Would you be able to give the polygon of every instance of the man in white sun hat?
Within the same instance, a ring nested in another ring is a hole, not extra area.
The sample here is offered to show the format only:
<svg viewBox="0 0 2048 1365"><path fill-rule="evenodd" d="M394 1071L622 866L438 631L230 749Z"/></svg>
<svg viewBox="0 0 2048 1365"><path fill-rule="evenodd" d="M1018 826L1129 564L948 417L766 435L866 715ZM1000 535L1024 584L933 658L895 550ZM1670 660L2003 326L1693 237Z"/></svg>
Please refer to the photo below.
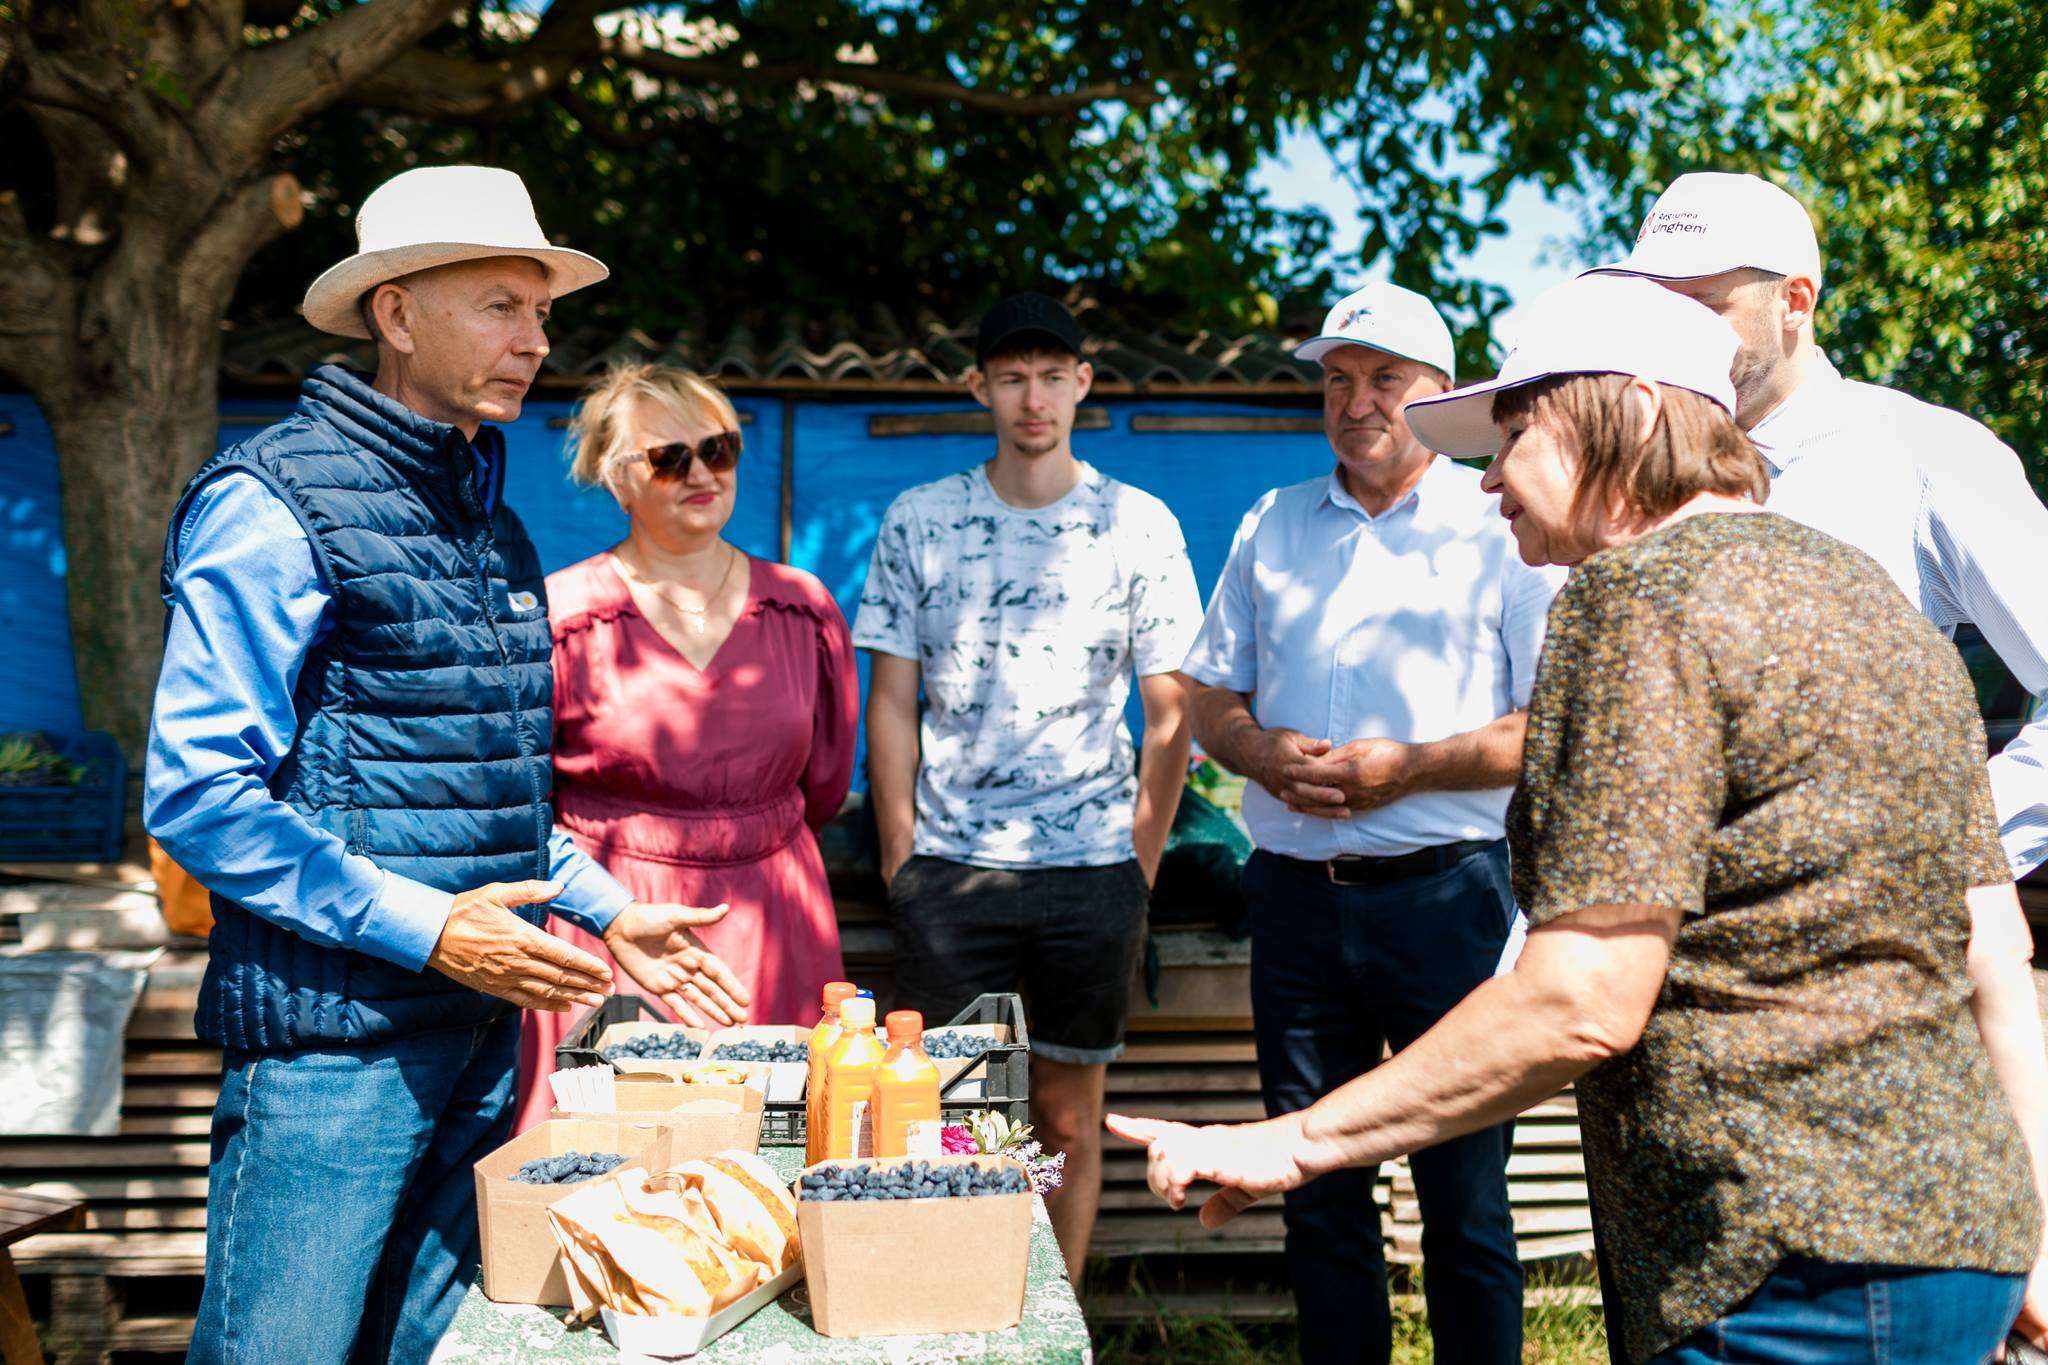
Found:
<svg viewBox="0 0 2048 1365"><path fill-rule="evenodd" d="M1772 477L1770 508L1863 549L1885 567L1910 600L1945 631L1973 622L2032 698L2048 696L2048 594L2040 590L2048 548L2048 512L2029 486L2018 457L1983 426L1965 415L1920 401L1898 390L1844 379L1814 342L1814 318L1822 286L1822 262L1811 218L1793 196L1754 175L1702 172L1674 180L1651 209L1627 258L1589 272L1641 276L1700 301L1730 323L1742 343L1733 367L1737 419L1764 456ZM2017 877L2048 860L2048 714L2042 714L1989 762L2005 850Z"/></svg>
<svg viewBox="0 0 2048 1365"><path fill-rule="evenodd" d="M1521 760L1522 728L1556 573L1525 566L1477 471L1438 457L1416 440L1401 413L1408 400L1449 389L1455 369L1452 335L1428 298L1391 284L1373 284L1341 300L1296 356L1321 363L1324 425L1335 462L1329 475L1267 493L1245 515L1184 671L1197 682L1195 731L1208 754L1248 779L1243 814L1257 848L1243 878L1253 929L1253 1005L1263 1097L1270 1114L1299 1110L1378 1064L1384 1044L1404 1048L1496 969L1513 920L1501 821ZM1425 1288L1438 1359L1483 1364L1521 1359L1521 1277L1504 1178L1509 1129L1497 1125L1417 1154L1412 1164L1425 1224ZM1306 1362L1389 1359L1391 1322L1372 1168L1338 1170L1286 1196L1286 1245Z"/></svg>
<svg viewBox="0 0 2048 1365"><path fill-rule="evenodd" d="M359 250L313 283L303 312L321 330L376 340L375 377L326 364L308 376L292 416L206 463L173 511L161 580L169 621L148 751L144 820L172 857L212 890L215 919L196 1029L224 1052L223 1083L212 1126L205 1286L191 1347L192 1361L425 1360L455 1309L478 1260L473 1164L508 1137L521 1007L565 1009L599 1003L615 985L604 964L541 930L550 908L589 925L640 987L704 1023L744 1017L744 989L689 933L724 911L639 903L551 826L551 639L540 563L519 519L501 500L506 446L492 424L515 420L547 350L544 328L554 299L606 277L603 264L547 240L518 177L489 167L444 167L407 171L368 196L357 214Z"/></svg>

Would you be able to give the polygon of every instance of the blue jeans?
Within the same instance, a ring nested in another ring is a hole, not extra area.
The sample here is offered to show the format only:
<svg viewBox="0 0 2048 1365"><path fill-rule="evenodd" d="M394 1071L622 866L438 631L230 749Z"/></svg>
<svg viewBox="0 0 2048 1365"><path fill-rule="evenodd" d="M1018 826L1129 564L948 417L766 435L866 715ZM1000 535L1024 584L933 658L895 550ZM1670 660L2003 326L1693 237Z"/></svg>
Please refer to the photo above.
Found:
<svg viewBox="0 0 2048 1365"><path fill-rule="evenodd" d="M472 1165L508 1138L520 1016L515 1012L480 1027L440 1031L354 1048L267 1055L228 1054L212 1128L205 1285L188 1360L201 1365L427 1361L473 1277L479 1253Z"/></svg>
<svg viewBox="0 0 2048 1365"><path fill-rule="evenodd" d="M2021 1307L2025 1277L1976 1271L1829 1263L1793 1256L1782 1262L1762 1286L1729 1314L1654 1358L1650 1365L1705 1365L1709 1362L1743 1362L1747 1365L1980 1365L2005 1338Z"/></svg>
<svg viewBox="0 0 2048 1365"><path fill-rule="evenodd" d="M1274 1115L1303 1108L1379 1063L1384 1043L1397 1051L1409 1045L1494 972L1513 917L1505 846L1498 843L1443 870L1380 887L1337 886L1316 870L1256 852L1243 870L1253 932L1252 987L1257 1054L1266 1111ZM1511 1124L1438 1144L1409 1158L1423 1219L1424 1289L1437 1361L1468 1365L1510 1365L1521 1360L1523 1279L1504 1179ZM1391 1317L1379 1214L1371 1198L1376 1167L1327 1173L1285 1197L1286 1258L1297 1304L1303 1362L1386 1362L1391 1354Z"/></svg>

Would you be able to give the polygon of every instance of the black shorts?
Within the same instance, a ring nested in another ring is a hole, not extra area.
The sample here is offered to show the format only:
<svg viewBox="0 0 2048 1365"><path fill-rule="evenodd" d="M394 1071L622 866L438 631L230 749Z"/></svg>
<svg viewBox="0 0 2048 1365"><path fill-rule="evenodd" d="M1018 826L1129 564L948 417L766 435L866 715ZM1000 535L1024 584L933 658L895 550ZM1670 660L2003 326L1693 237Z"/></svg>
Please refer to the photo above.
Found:
<svg viewBox="0 0 2048 1365"><path fill-rule="evenodd" d="M1079 1064L1106 1063L1121 1054L1131 987L1143 949L1149 892L1135 859L1108 866L985 868L917 855L903 864L889 886L896 956L896 1007L921 1010L929 1026L944 1023L981 994L1019 990L1025 995L1032 1051L1048 1060Z"/></svg>

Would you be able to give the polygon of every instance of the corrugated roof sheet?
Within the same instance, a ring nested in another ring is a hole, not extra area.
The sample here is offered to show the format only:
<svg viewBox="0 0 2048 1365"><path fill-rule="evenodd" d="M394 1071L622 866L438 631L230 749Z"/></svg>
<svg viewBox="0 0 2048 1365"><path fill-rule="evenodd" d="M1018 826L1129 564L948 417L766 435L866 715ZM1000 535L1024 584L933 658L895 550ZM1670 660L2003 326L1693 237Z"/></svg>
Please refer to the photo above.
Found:
<svg viewBox="0 0 2048 1365"><path fill-rule="evenodd" d="M879 306L863 316L820 319L789 313L774 327L696 323L659 338L637 330L618 334L572 329L553 339L540 383L554 387L578 387L616 358L652 359L712 373L730 386L878 389L920 389L957 387L972 364L975 326L923 314L907 325ZM1119 325L1106 309L1085 301L1076 307L1099 390L1301 394L1317 387L1317 366L1291 358L1299 338L1265 332L1232 337L1209 333L1173 337ZM340 359L365 368L374 360L368 343L325 335L296 320L237 328L225 338L223 375L230 383L263 386L292 383L321 362Z"/></svg>

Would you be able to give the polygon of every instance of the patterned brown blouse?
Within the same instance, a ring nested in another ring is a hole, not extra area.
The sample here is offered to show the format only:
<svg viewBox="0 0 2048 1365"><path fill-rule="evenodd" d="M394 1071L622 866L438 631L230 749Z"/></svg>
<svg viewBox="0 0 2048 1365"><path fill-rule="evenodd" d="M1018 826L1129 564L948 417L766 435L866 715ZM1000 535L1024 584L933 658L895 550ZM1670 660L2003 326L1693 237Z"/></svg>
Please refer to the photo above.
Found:
<svg viewBox="0 0 2048 1365"><path fill-rule="evenodd" d="M1647 1359L1739 1305L1785 1257L2024 1273L2032 1263L2039 1219L2023 1143L1969 1013L1967 887L2007 881L1983 760L1986 746L1970 683L1957 652L1864 554L1775 514L1703 514L1586 560L1554 604L1532 704L1522 781L1508 816L1517 898L1535 924L1597 904L1640 903L1683 910L1666 980L1639 1045L1580 1081L1582 1132L1599 1236L1617 1283L1623 1343L1632 1359Z"/></svg>

